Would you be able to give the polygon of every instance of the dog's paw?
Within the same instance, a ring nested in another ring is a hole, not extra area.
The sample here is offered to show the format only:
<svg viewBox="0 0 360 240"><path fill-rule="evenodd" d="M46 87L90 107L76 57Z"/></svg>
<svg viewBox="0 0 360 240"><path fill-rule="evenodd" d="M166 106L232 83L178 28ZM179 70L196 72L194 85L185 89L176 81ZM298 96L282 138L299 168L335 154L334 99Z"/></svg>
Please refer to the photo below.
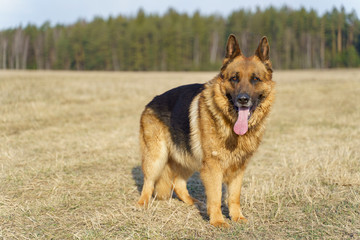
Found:
<svg viewBox="0 0 360 240"><path fill-rule="evenodd" d="M230 226L229 224L224 221L220 221L220 220L218 221L210 222L210 224L216 227L229 228Z"/></svg>
<svg viewBox="0 0 360 240"><path fill-rule="evenodd" d="M232 217L231 216L231 220L235 222L243 223L247 223L248 221L245 217L241 215L242 216Z"/></svg>
<svg viewBox="0 0 360 240"><path fill-rule="evenodd" d="M149 204L150 200L151 199L145 198L140 198L138 202L137 201L137 206L140 207L147 208Z"/></svg>

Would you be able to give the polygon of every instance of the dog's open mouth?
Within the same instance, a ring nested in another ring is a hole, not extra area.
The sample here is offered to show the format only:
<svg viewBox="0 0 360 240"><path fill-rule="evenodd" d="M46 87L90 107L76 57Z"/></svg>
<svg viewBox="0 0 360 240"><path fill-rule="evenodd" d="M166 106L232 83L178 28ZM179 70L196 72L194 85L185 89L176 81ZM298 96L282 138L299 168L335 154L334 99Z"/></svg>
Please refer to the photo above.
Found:
<svg viewBox="0 0 360 240"><path fill-rule="evenodd" d="M252 115L255 109L255 107L251 106L253 107L239 107L241 108L235 107L235 110L237 110L238 116L233 128L234 132L238 135L244 135L248 130L248 122Z"/></svg>
<svg viewBox="0 0 360 240"><path fill-rule="evenodd" d="M248 123L250 119L257 107L262 101L264 98L262 94L258 97L257 101L253 102L254 103L249 106L235 106L238 104L234 104L234 102L231 96L230 93L227 97L229 101L236 113L237 117L237 119L235 123L233 128L234 132L238 135L243 135L247 132L249 127Z"/></svg>
<svg viewBox="0 0 360 240"><path fill-rule="evenodd" d="M236 106L234 106L234 108L237 114L239 113L239 110L244 110L248 109L248 113L247 117L249 121L256 107L254 105L250 107L240 107L240 108Z"/></svg>

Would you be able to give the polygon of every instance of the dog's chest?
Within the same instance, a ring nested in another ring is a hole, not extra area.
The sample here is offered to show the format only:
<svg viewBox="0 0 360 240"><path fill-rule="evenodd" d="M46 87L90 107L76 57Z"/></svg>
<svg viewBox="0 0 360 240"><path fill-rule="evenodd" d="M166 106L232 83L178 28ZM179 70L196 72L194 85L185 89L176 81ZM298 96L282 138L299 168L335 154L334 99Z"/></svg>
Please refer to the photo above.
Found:
<svg viewBox="0 0 360 240"><path fill-rule="evenodd" d="M229 135L225 138L219 138L213 142L212 146L205 150L210 151L204 155L209 157L218 159L224 169L228 168L229 166L236 165L240 166L244 164L249 159L259 146L260 140L255 136L250 135L248 136L237 136Z"/></svg>

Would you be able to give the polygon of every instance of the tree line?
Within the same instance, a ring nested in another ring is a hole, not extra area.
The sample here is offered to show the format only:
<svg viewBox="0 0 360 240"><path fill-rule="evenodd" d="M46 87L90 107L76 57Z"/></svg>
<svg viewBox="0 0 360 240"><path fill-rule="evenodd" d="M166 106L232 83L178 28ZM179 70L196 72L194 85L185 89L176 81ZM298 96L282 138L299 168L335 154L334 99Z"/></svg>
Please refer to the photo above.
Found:
<svg viewBox="0 0 360 240"><path fill-rule="evenodd" d="M191 15L170 9L164 15L146 14L141 8L136 15L131 17L121 15L104 19L98 16L89 22L82 20L70 25L59 25L52 26L48 21L39 27L31 24L26 26L4 30L0 32L0 69L56 69L73 70L174 71L209 70L218 70L223 58L225 45L228 34L233 33L237 36L242 50L245 55L252 55L263 35L268 37L271 48L271 57L274 68L281 69L350 67L358 67L360 63L360 22L355 12L346 13L344 8L332 10L320 16L316 11L303 9L294 10L285 6L279 9L272 7L262 10L258 8L254 11L242 9L232 12L229 16L225 17L218 15L201 15L198 11Z"/></svg>

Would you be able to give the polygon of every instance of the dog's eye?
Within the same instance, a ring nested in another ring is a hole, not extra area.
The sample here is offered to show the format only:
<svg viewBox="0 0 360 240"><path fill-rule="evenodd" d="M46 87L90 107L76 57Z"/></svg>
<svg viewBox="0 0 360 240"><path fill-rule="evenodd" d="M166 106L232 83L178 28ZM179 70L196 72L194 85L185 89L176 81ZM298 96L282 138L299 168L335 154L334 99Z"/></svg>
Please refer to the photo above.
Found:
<svg viewBox="0 0 360 240"><path fill-rule="evenodd" d="M254 84L255 84L261 81L261 79L257 77L254 77L251 79L251 83Z"/></svg>
<svg viewBox="0 0 360 240"><path fill-rule="evenodd" d="M229 80L232 82L238 82L239 80L235 75L233 78L232 76Z"/></svg>

